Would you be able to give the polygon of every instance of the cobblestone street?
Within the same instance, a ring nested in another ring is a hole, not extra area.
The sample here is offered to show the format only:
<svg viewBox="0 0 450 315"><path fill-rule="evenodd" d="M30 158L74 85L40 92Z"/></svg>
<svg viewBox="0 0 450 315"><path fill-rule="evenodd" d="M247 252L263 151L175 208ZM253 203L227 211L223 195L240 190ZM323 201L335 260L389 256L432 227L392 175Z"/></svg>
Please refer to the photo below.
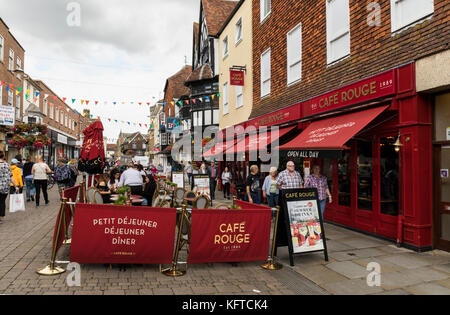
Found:
<svg viewBox="0 0 450 315"><path fill-rule="evenodd" d="M450 254L438 251L427 253L417 253L404 249L399 249L390 243L332 225L326 224L330 261L326 263L321 253L295 257L296 267L290 268L287 249L279 249L279 258L284 266L280 271L268 271L261 268L259 263L239 263L236 268L229 264L216 264L190 265L185 276L177 278L170 278L160 273L158 265L144 266L128 266L125 272L121 272L117 266L89 265L81 266L81 287L69 287L66 282L68 273L53 277L45 277L37 275L36 270L48 264L50 260L53 230L59 205L57 201L57 192L55 188L50 192L51 205L36 209L30 202L25 213L7 214L6 221L0 225L0 294L62 295L182 295L186 294L203 295L283 295L306 294L450 294ZM369 287L366 282L366 278L369 273L366 269L368 262L378 262L381 266L381 287ZM63 262L69 260L69 246L64 246L57 255L57 260ZM181 261L187 255L181 252Z"/></svg>

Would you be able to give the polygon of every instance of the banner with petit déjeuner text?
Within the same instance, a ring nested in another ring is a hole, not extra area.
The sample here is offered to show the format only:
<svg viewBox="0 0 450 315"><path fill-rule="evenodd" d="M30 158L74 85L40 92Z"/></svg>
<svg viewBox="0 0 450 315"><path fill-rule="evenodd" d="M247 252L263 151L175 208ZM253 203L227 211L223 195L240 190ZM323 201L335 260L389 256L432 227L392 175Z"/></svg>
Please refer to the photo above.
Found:
<svg viewBox="0 0 450 315"><path fill-rule="evenodd" d="M256 261L263 261L267 259L269 250L271 223L271 211L269 208L265 209L258 209L228 210L215 210L211 209L205 210L192 210L191 229L191 240L189 252L188 263L208 263L231 262Z"/></svg>
<svg viewBox="0 0 450 315"><path fill-rule="evenodd" d="M84 264L172 264L175 240L176 218L176 209L120 206L106 205L77 204L72 235L71 254L71 261Z"/></svg>

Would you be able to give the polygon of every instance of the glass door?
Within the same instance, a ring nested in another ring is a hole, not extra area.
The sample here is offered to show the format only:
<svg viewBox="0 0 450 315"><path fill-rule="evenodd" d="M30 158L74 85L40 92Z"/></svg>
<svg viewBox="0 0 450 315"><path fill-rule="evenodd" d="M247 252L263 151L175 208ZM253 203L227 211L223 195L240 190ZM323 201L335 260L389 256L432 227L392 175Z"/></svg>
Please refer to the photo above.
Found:
<svg viewBox="0 0 450 315"><path fill-rule="evenodd" d="M439 151L437 150L440 162L438 162L439 168L439 173L435 175L439 176L439 181L435 181L440 184L436 187L437 193L437 205L438 209L437 218L437 226L435 227L436 235L438 242L438 248L445 250L450 251L450 173L449 175L450 167L450 145L448 146L441 146Z"/></svg>

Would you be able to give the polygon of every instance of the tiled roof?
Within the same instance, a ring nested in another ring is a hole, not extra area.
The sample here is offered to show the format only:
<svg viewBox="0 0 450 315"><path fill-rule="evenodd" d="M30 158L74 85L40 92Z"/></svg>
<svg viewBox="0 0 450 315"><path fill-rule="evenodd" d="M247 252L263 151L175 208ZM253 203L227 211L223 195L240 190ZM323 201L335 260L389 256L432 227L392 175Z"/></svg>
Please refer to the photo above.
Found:
<svg viewBox="0 0 450 315"><path fill-rule="evenodd" d="M190 90L184 85L184 81L185 81L192 71L192 66L188 65L181 70L174 75L167 79L166 88L171 88L172 90L172 97L178 99L183 96L185 95L189 95L190 94Z"/></svg>
<svg viewBox="0 0 450 315"><path fill-rule="evenodd" d="M115 144L107 144L107 150L110 151L115 151L117 147L117 145Z"/></svg>
<svg viewBox="0 0 450 315"><path fill-rule="evenodd" d="M202 0L202 4L205 14L208 31L208 35L213 36L217 36L223 25L238 3L238 0Z"/></svg>
<svg viewBox="0 0 450 315"><path fill-rule="evenodd" d="M212 79L213 78L212 71L209 65L207 64L205 64L193 71L186 80L186 83L191 82L208 79Z"/></svg>

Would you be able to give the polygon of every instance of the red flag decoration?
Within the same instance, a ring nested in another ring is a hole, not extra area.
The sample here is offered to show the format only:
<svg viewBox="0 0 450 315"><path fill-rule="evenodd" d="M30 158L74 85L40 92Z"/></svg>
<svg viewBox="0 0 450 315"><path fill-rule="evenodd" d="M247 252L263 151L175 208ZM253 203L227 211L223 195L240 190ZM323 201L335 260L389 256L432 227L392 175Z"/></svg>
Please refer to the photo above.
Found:
<svg viewBox="0 0 450 315"><path fill-rule="evenodd" d="M191 241L189 252L188 263L203 263L226 262L253 261L265 261L268 257L270 239L271 221L271 209L266 207L263 209L255 207L254 209L232 210L192 210L191 229Z"/></svg>
<svg viewBox="0 0 450 315"><path fill-rule="evenodd" d="M95 101L95 105L99 104L98 103L98 101Z"/></svg>
<svg viewBox="0 0 450 315"><path fill-rule="evenodd" d="M78 167L81 172L86 172L89 174L101 174L103 171L105 163L105 155L103 137L103 131L104 129L102 124L99 120L93 123L93 124L83 131L84 135L84 140L79 160Z"/></svg>
<svg viewBox="0 0 450 315"><path fill-rule="evenodd" d="M3 86L5 82L4 81L0 81L0 86Z"/></svg>
<svg viewBox="0 0 450 315"><path fill-rule="evenodd" d="M196 104L196 100L194 99L192 99L192 101L195 105Z"/></svg>
<svg viewBox="0 0 450 315"><path fill-rule="evenodd" d="M176 219L176 209L167 208L163 209L157 208L116 206L108 205L77 204L76 214L74 220L70 257L70 261L85 264L168 264L172 263L175 239Z"/></svg>
<svg viewBox="0 0 450 315"><path fill-rule="evenodd" d="M68 99L64 97L63 99L63 103L64 102Z"/></svg>
<svg viewBox="0 0 450 315"><path fill-rule="evenodd" d="M57 96L53 96L54 100L57 100Z"/></svg>
<svg viewBox="0 0 450 315"><path fill-rule="evenodd" d="M52 107L55 105L52 103L49 104L51 108Z"/></svg>
<svg viewBox="0 0 450 315"><path fill-rule="evenodd" d="M86 105L90 104L89 103L88 99L86 102Z"/></svg>

